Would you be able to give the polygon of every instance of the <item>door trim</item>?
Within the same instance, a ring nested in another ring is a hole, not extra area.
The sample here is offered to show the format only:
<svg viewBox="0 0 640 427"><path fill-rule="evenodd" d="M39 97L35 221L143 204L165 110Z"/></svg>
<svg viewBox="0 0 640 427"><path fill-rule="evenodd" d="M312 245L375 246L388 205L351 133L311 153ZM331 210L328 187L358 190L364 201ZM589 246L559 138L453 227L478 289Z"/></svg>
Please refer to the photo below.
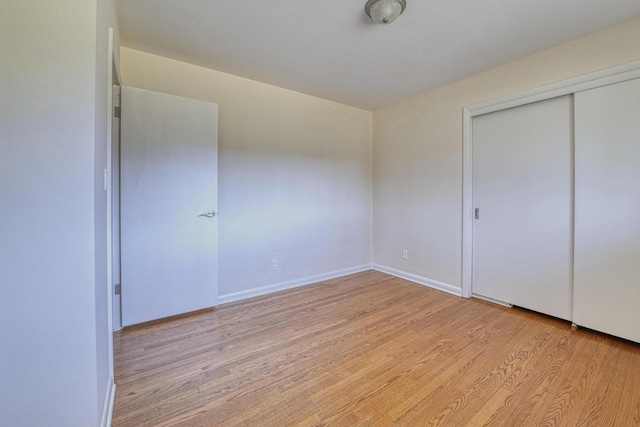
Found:
<svg viewBox="0 0 640 427"><path fill-rule="evenodd" d="M469 106L463 107L463 197L462 250L462 296L469 299L472 295L473 238L473 130L472 121L473 117L510 108L532 103L633 79L640 78L640 60L601 70L564 80Z"/></svg>
<svg viewBox="0 0 640 427"><path fill-rule="evenodd" d="M107 69L107 124L106 145L107 153L105 174L106 206L106 240L107 246L106 250L107 276L107 308L108 348L108 361L109 377L107 381L107 389L103 406L103 412L100 426L107 426L111 424L115 394L114 371L113 330L113 257L112 248L113 244L112 235L112 171L112 116L113 112L112 97L113 81L120 81L119 68L114 50L114 29L110 26L108 30Z"/></svg>

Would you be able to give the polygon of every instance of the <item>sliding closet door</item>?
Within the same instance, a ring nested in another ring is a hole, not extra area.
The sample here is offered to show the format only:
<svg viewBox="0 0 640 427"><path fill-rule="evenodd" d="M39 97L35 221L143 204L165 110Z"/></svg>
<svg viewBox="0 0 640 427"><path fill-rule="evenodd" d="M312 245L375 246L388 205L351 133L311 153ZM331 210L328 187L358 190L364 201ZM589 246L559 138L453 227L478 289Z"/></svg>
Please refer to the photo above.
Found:
<svg viewBox="0 0 640 427"><path fill-rule="evenodd" d="M576 170L575 267L574 320L577 324L635 341L640 343L640 79L636 79L575 94Z"/></svg>
<svg viewBox="0 0 640 427"><path fill-rule="evenodd" d="M474 187L473 191L474 207L479 211L473 227L473 293L482 296L530 309L565 319L571 319L572 273L572 113L572 96L565 96L479 116L473 119Z"/></svg>

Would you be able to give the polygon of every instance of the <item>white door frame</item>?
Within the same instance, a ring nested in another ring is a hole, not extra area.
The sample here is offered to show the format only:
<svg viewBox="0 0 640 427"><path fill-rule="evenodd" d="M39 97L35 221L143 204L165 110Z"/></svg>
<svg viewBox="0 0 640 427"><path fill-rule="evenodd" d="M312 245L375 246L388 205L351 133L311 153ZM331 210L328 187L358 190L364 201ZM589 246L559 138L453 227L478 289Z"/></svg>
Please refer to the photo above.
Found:
<svg viewBox="0 0 640 427"><path fill-rule="evenodd" d="M120 296L116 291L116 287L120 282L120 247L119 236L120 232L119 205L120 190L119 185L119 163L120 125L119 118L115 118L115 109L120 108L120 79L113 78L114 83L111 88L113 114L111 127L112 131L111 148L111 169L110 167L112 191L110 200L112 204L111 212L112 218L110 223L112 228L111 236L112 240L111 252L113 259L112 277L113 289L112 297L113 305L112 316L113 314L113 331L118 331L122 329L121 320L121 303Z"/></svg>
<svg viewBox="0 0 640 427"><path fill-rule="evenodd" d="M114 50L114 33L113 28L109 28L108 43L108 55L107 64L108 68L107 77L108 88L107 111L107 154L106 177L105 175L107 194L107 289L108 299L107 297L108 327L109 373L112 381L114 377L113 348L113 297L114 293L113 274L113 258L112 223L113 219L112 214L112 140L113 96L112 92L115 81L118 85L120 81L119 66Z"/></svg>
<svg viewBox="0 0 640 427"><path fill-rule="evenodd" d="M468 298L472 296L473 236L473 131L472 121L473 117L535 102L545 100L640 77L640 60L575 77L481 103L471 105L463 108L463 213L462 236L462 296Z"/></svg>

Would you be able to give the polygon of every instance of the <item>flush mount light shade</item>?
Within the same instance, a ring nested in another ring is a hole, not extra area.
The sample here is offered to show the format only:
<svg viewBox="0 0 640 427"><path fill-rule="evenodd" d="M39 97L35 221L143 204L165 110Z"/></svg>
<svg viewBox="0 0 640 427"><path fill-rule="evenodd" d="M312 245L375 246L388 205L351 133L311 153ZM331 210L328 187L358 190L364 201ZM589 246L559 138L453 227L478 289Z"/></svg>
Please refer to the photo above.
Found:
<svg viewBox="0 0 640 427"><path fill-rule="evenodd" d="M391 23L397 19L406 7L406 0L368 0L365 7L365 10L368 16L375 22L379 24L387 24Z"/></svg>

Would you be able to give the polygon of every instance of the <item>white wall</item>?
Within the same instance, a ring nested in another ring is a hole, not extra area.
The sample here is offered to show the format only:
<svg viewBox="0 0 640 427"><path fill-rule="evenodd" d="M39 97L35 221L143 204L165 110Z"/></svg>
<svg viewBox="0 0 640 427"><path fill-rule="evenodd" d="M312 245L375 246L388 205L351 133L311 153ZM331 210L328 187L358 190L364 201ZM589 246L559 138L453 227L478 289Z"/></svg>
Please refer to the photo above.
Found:
<svg viewBox="0 0 640 427"><path fill-rule="evenodd" d="M253 289L370 263L371 197L371 112L366 111L208 69L130 49L122 48L121 72L126 85L219 103L219 226L220 296L227 296ZM270 264L272 259L279 259L279 269L272 272Z"/></svg>
<svg viewBox="0 0 640 427"><path fill-rule="evenodd" d="M102 195L97 192L97 167L103 164L104 141L96 143L96 137L101 131L96 106L101 104L106 93L96 89L96 78L105 79L103 69L96 69L96 54L105 50L105 2L70 0L52 2L0 0L0 84L3 94L0 98L0 198L2 202L0 213L0 293L0 424L22 426L94 426L100 423L104 400L106 355L104 345L107 336L102 276L104 268L102 256L104 240L97 239L103 230Z"/></svg>
<svg viewBox="0 0 640 427"><path fill-rule="evenodd" d="M462 191L462 108L466 106L634 60L640 59L640 18L498 67L376 111L374 115L374 263L379 264L461 288ZM410 256L406 262L401 259L402 249L408 249Z"/></svg>

